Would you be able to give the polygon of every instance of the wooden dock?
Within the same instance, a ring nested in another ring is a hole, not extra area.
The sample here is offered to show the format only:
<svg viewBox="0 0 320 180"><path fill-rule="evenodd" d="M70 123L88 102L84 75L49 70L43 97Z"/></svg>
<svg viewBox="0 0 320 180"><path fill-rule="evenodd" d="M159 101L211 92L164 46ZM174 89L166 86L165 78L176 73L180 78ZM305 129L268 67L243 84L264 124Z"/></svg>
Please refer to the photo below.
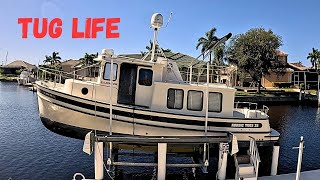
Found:
<svg viewBox="0 0 320 180"><path fill-rule="evenodd" d="M296 177L296 173L292 173L288 174L284 174L273 176L268 176L260 177L257 179L262 180L294 180ZM314 170L301 172L300 180L313 180L320 179L320 169L316 170Z"/></svg>

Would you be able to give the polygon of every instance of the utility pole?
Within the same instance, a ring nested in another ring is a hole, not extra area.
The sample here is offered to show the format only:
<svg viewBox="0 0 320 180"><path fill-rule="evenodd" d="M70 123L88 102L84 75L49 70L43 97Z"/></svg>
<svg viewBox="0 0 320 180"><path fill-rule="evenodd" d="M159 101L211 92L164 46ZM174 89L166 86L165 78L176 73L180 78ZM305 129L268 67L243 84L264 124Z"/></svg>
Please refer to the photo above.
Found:
<svg viewBox="0 0 320 180"><path fill-rule="evenodd" d="M7 63L8 51L7 51L6 55L5 66Z"/></svg>

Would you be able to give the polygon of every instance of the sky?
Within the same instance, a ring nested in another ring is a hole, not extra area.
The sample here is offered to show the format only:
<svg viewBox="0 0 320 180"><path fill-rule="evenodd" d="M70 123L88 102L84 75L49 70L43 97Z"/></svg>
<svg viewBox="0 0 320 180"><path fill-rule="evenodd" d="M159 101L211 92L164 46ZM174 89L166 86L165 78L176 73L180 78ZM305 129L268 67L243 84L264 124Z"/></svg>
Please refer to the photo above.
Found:
<svg viewBox="0 0 320 180"><path fill-rule="evenodd" d="M312 65L306 57L313 47L320 48L320 10L320 1L314 0L228 0L182 0L157 0L96 0L92 1L76 0L1 0L0 5L0 47L0 65L4 60L8 51L8 62L19 59L35 64L41 63L46 55L51 55L53 51L58 51L63 59L77 59L83 57L86 52L91 53L101 52L103 48L113 49L116 54L140 53L149 44L149 40L153 38L153 31L150 27L150 21L152 14L157 12L162 14L164 18L164 25L168 20L171 12L173 13L170 23L166 28L160 29L158 40L162 48L168 48L175 52L179 52L196 57L201 53L195 48L198 38L202 36L213 27L217 28L216 36L221 37L230 32L234 35L244 33L252 28L262 27L266 29L271 29L276 34L282 37L283 44L280 49L289 54L288 62L300 62L308 66ZM119 28L120 38L107 40L104 33L98 33L97 39L72 39L72 18L79 18L79 30L84 30L86 18L120 18ZM61 18L63 22L61 38L53 39L48 36L41 39L33 38L33 25L29 24L29 32L27 40L22 38L22 27L17 20L24 17L37 18Z"/></svg>

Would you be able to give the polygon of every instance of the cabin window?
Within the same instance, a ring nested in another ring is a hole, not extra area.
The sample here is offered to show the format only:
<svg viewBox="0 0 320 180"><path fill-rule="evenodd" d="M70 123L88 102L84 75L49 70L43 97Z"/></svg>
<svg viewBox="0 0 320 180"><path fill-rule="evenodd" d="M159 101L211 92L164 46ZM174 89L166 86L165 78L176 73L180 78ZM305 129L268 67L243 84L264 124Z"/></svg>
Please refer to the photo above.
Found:
<svg viewBox="0 0 320 180"><path fill-rule="evenodd" d="M110 80L110 79L111 63L107 63L106 62L104 71L104 75L103 79L106 80ZM113 65L113 80L116 80L117 78L117 72L118 66L115 62Z"/></svg>
<svg viewBox="0 0 320 180"><path fill-rule="evenodd" d="M147 86L151 86L152 85L153 71L149 69L140 69L139 72L139 79L138 81L139 85Z"/></svg>
<svg viewBox="0 0 320 180"><path fill-rule="evenodd" d="M198 111L202 111L203 107L203 92L201 91L190 90L189 92L188 90L188 96L187 101L188 99L187 108L189 110Z"/></svg>
<svg viewBox="0 0 320 180"><path fill-rule="evenodd" d="M169 90L168 88L167 101L167 108L172 109L181 109L183 108L183 104L184 92L182 89L174 89L170 88Z"/></svg>
<svg viewBox="0 0 320 180"><path fill-rule="evenodd" d="M208 103L209 103L208 107L208 111L211 112L221 112L222 110L222 93L210 92L209 93L209 98Z"/></svg>

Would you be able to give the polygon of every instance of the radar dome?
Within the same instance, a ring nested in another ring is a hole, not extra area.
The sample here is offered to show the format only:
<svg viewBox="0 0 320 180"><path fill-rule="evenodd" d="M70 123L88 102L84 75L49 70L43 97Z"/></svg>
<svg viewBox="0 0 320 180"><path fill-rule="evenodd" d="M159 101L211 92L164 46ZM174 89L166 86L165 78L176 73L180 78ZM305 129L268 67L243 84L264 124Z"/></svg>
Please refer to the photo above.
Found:
<svg viewBox="0 0 320 180"><path fill-rule="evenodd" d="M154 28L161 28L163 24L163 17L160 13L156 13L152 15L151 22L151 26Z"/></svg>

